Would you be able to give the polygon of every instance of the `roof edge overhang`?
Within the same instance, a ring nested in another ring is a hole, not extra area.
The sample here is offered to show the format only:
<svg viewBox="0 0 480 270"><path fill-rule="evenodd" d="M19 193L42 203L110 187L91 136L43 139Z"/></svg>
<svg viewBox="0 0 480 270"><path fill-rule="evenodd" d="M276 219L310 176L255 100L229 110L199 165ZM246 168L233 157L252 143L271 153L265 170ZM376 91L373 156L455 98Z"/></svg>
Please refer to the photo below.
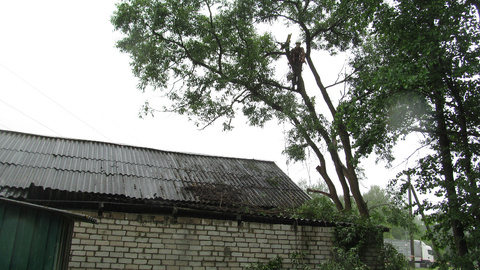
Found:
<svg viewBox="0 0 480 270"><path fill-rule="evenodd" d="M97 212L100 218L103 212L119 212L141 214L157 214L168 215L174 218L179 217L188 217L207 218L223 220L228 220L240 222L254 222L274 224L283 224L297 226L304 225L319 227L355 226L359 224L345 222L303 219L269 212L268 209L250 209L254 211L248 211L237 208L230 208L226 206L221 207L217 205L200 204L192 202L159 200L140 200L132 198L123 198L116 200L109 198L102 199L101 197L91 198L94 200L55 200L43 198L28 198L28 196L24 196L22 201L7 199L18 203L30 204L47 209L63 211L67 214L71 214L81 219L87 217L96 221L93 217L77 214L67 211L86 211ZM377 226L384 232L390 231L389 227L381 226ZM15 195L19 196L18 190Z"/></svg>
<svg viewBox="0 0 480 270"><path fill-rule="evenodd" d="M165 204L147 204L131 202L129 203L122 202L122 203L115 202L101 201L69 202L65 201L28 200L33 203L44 204L56 207L60 207L74 211L92 211L97 212L100 218L104 212L119 212L141 214L156 214L167 215L175 219L179 217L207 218L212 219L236 221L240 224L242 222L255 222L269 224L280 224L296 226L303 226L305 225L317 227L327 227L348 226L355 225L350 223L303 219L285 216L281 216L270 214L250 213L233 210L219 210L212 207L212 209L207 209L204 207L199 208L191 204L169 202Z"/></svg>
<svg viewBox="0 0 480 270"><path fill-rule="evenodd" d="M71 219L75 221L90 222L88 223L98 224L98 220L94 218L87 215L84 215L71 212L66 210L55 208L50 207L33 203L11 199L3 197L0 197L0 201L3 201L9 203L15 204L26 207L32 208L43 211L52 212L66 217Z"/></svg>

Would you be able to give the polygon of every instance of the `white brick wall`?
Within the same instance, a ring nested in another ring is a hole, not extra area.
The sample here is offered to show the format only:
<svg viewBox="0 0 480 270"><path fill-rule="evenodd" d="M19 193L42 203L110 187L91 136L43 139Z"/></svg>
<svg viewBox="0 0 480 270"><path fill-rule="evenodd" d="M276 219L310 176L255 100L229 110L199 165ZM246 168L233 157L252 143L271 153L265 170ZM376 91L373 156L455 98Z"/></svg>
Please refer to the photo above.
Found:
<svg viewBox="0 0 480 270"><path fill-rule="evenodd" d="M331 257L332 237L332 228L324 227L300 226L277 224L269 224L250 222L241 222L209 219L181 217L176 218L175 222L171 217L163 215L141 215L112 212L104 214L99 220L99 224L82 223L76 223L72 243L69 269L167 269L171 270L180 269L242 269L247 266L259 262L267 262L271 259L279 256L283 258L285 268L290 266L290 254L302 252L306 254L305 260L312 267ZM94 217L95 213L82 212Z"/></svg>

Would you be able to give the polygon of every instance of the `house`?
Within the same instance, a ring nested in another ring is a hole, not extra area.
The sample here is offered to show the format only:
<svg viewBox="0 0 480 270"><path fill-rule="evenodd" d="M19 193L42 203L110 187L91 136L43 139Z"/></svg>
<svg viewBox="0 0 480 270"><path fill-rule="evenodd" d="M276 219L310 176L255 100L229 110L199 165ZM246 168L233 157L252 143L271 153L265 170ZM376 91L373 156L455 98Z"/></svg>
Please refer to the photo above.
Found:
<svg viewBox="0 0 480 270"><path fill-rule="evenodd" d="M291 210L308 200L309 196L272 162L255 160L180 153L102 142L52 137L0 130L0 196L20 201L67 210L97 218L98 224L81 221L75 223L68 269L242 269L251 264L268 261L278 256L288 265L292 263L291 255L300 254L305 265L314 266L331 257L331 250L333 238L332 229L336 224L330 222L301 220L290 218L289 214Z"/></svg>

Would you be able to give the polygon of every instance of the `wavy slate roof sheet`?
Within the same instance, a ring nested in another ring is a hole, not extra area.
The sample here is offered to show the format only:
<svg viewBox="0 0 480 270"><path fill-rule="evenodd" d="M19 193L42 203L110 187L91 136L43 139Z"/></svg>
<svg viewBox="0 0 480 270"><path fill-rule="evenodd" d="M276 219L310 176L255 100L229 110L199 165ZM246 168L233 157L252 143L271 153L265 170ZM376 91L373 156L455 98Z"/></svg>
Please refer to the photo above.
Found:
<svg viewBox="0 0 480 270"><path fill-rule="evenodd" d="M0 130L0 196L21 197L32 186L39 187L45 190L63 191L69 194L82 193L139 200L165 201L201 204L232 204L252 206L264 208L287 208L299 205L309 198L293 181L272 162L244 159L200 155L162 151L153 149L92 141L51 137Z"/></svg>

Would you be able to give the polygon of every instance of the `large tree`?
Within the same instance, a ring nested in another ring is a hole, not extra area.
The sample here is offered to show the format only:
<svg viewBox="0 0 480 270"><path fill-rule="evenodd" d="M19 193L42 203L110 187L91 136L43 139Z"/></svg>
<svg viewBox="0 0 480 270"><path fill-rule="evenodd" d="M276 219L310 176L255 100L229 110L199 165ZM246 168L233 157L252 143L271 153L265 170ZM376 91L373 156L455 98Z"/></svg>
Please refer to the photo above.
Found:
<svg viewBox="0 0 480 270"><path fill-rule="evenodd" d="M173 106L164 109L193 117L207 126L215 121L223 121L224 129L230 129L232 120L239 111L248 117L250 124L260 126L274 118L291 124L286 152L290 159L297 161L304 159L306 151L312 151L318 159L317 170L329 188L325 194L335 203L337 210L346 211L352 209L351 194L362 216L368 217L368 210L360 192L354 143L337 111L337 101L331 99L328 86L324 85L316 68L324 62L313 57L314 51L325 50L332 52L344 51L362 42L377 0L326 1L322 0L203 0L132 0L120 2L112 19L115 28L126 36L116 44L122 51L130 54L134 73L140 80L139 88L144 90L148 87L163 90ZM297 84L294 88L278 71L291 62L289 41L285 42L288 31L277 37L263 30L273 25L296 32L301 39L305 50L307 66L315 81L306 85L300 73ZM344 195L341 201L335 187L336 183L340 185ZM328 155L334 172L329 171Z"/></svg>
<svg viewBox="0 0 480 270"><path fill-rule="evenodd" d="M425 222L435 224L437 233L429 235L438 247L447 246L453 251L449 260L454 266L471 270L480 253L480 211L479 196L480 162L480 82L479 78L480 66L480 30L475 1L443 0L422 1L416 0L403 0L386 3L376 12L377 19L372 26L374 30L370 38L356 54L353 64L359 71L352 81L351 101L342 105L342 111L353 119L361 119L347 126L362 147L358 153L368 153L373 149L389 158L391 147L401 135L419 131L426 138L420 143L431 151L418 161L418 165L407 173L417 175L417 188L426 193L436 190L436 195L445 199L438 203L427 202L428 209L435 211Z"/></svg>

